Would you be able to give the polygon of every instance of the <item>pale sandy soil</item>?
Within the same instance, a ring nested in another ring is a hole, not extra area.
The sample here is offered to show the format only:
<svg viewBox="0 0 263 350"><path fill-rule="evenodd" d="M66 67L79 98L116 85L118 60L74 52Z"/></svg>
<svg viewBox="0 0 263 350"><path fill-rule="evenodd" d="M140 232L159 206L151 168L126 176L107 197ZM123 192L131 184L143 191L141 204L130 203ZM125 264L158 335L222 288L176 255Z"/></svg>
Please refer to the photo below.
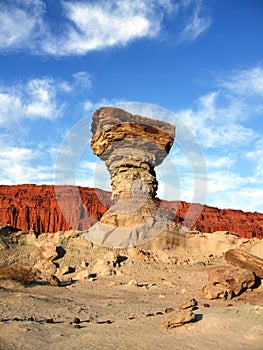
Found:
<svg viewBox="0 0 263 350"><path fill-rule="evenodd" d="M262 349L263 339L263 285L231 300L204 300L201 291L207 280L207 267L226 263L222 257L203 257L188 264L163 261L152 258L146 258L126 252L128 259L115 269L116 274L108 276L100 276L92 281L87 279L79 280L74 279L78 270L78 263L85 258L91 266L108 251L103 248L87 246L81 241L74 239L65 245L67 253L60 261L60 265L66 264L75 265L77 271L73 274L64 276L64 281L72 277L73 281L60 287L49 286L39 282L26 287L16 282L8 280L0 280L0 350L63 349L130 349L164 349L170 350L183 349L258 349ZM177 308L183 302L195 297L198 302L198 308L194 312L196 316L194 322L169 330L165 329L162 323L166 316L165 308ZM31 241L21 244L13 245L7 249L1 249L0 265L9 264L19 261L35 262L37 254ZM76 328L72 322L76 317L80 319L80 328ZM46 319L53 319L54 323L46 323ZM132 285L131 280L136 280L138 285ZM174 251L166 254L174 255Z"/></svg>

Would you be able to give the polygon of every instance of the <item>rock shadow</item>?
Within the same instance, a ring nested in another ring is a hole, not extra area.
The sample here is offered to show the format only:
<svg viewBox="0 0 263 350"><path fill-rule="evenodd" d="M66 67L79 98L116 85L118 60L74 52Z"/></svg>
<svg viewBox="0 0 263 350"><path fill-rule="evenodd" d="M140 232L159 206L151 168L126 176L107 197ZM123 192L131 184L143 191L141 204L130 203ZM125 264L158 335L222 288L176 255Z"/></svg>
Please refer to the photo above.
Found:
<svg viewBox="0 0 263 350"><path fill-rule="evenodd" d="M56 246L56 251L58 255L54 260L54 261L64 257L66 253L66 251L62 246L58 246L57 248Z"/></svg>
<svg viewBox="0 0 263 350"><path fill-rule="evenodd" d="M203 314L195 314L195 317L193 321L195 323L201 321L203 318Z"/></svg>

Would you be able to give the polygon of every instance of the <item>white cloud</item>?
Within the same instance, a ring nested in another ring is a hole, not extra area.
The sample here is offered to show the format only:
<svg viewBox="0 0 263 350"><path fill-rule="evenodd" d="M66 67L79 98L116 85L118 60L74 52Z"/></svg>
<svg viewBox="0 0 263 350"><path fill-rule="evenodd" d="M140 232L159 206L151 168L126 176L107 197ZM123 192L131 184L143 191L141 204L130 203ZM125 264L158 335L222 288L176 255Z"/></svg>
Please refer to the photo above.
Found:
<svg viewBox="0 0 263 350"><path fill-rule="evenodd" d="M65 102L61 102L66 99L63 94L68 93L75 89L77 94L82 89L87 90L92 86L90 75L88 72L81 71L73 74L71 81L56 80L49 77L37 78L11 85L0 85L0 126L10 125L11 123L20 121L24 119L47 119L53 121L61 116L65 106Z"/></svg>
<svg viewBox="0 0 263 350"><path fill-rule="evenodd" d="M176 36L180 36L180 40L194 41L207 30L211 23L209 16L205 14L200 0L198 2L182 0L176 3L171 0L115 0L109 1L105 0L93 1L83 0L77 1L69 0L60 2L62 8L61 15L56 26L48 20L49 8L43 0L6 0L0 7L0 50L7 51L21 49L25 49L35 54L48 54L57 56L72 55L84 55L93 50L99 50L119 45L124 46L137 39L157 37L162 31L163 20L166 15L173 16L174 20L182 24L182 33L175 33ZM185 9L194 8L190 15ZM180 9L185 13L182 20ZM59 26L59 30L55 29Z"/></svg>
<svg viewBox="0 0 263 350"><path fill-rule="evenodd" d="M252 166L248 174L243 172L241 168L235 167L227 169L224 167L216 169L210 168L208 166L208 174L207 185L208 187L206 204L209 205L221 208L225 208L240 209L244 211L256 211L263 212L262 188L263 182L262 177L257 174L255 167Z"/></svg>
<svg viewBox="0 0 263 350"><path fill-rule="evenodd" d="M253 96L251 95L263 97L263 69L260 67L255 67L250 69L242 70L232 73L229 77L225 77L224 80L219 80L219 84L224 88L228 89L230 91L235 94L247 96Z"/></svg>
<svg viewBox="0 0 263 350"><path fill-rule="evenodd" d="M42 166L40 165L28 167L26 171L24 166L20 164L11 164L8 169L6 169L4 174L1 174L1 179L0 177L1 184L11 185L12 184L26 184L30 183L41 184L54 184L54 176L52 173L52 169L48 166Z"/></svg>
<svg viewBox="0 0 263 350"><path fill-rule="evenodd" d="M243 185L248 184L249 180L232 171L220 170L216 170L218 171L213 171L209 172L208 177L208 193L212 194L213 193L220 195L220 192L233 191L237 190Z"/></svg>
<svg viewBox="0 0 263 350"><path fill-rule="evenodd" d="M71 92L73 89L72 85L68 82L64 81L62 81L58 83L58 88L63 92Z"/></svg>
<svg viewBox="0 0 263 350"><path fill-rule="evenodd" d="M247 158L257 161L263 161L263 140L261 139L256 142L255 149L247 153Z"/></svg>
<svg viewBox="0 0 263 350"><path fill-rule="evenodd" d="M263 186L263 144L262 137L256 144L255 148L254 149L249 151L246 155L247 159L251 160L254 164L255 168L254 178L259 181L260 180Z"/></svg>
<svg viewBox="0 0 263 350"><path fill-rule="evenodd" d="M92 86L91 76L88 72L82 71L81 71L74 74L73 73L73 77L75 81L75 85L78 87L80 87L88 89Z"/></svg>
<svg viewBox="0 0 263 350"><path fill-rule="evenodd" d="M216 90L209 92L199 98L193 108L179 111L176 115L181 119L194 134L203 147L207 169L207 195L206 204L223 208L232 208L250 211L263 211L262 189L263 183L263 150L261 121L257 119L262 117L263 103L261 96L261 79L262 69L257 67L242 71L230 72L228 77L221 78ZM172 153L180 179L181 192L183 200L189 200L190 189L193 184L193 177L187 169L189 168L185 157L175 149Z"/></svg>
<svg viewBox="0 0 263 350"><path fill-rule="evenodd" d="M8 0L0 3L0 49L8 50L18 48L35 46L37 39L36 34L39 35L42 31L42 16L45 6L44 2L40 0L14 0L12 1Z"/></svg>
<svg viewBox="0 0 263 350"><path fill-rule="evenodd" d="M258 212L263 213L263 202L262 200L263 196L263 192L262 188L242 187L235 191L231 190L227 191L226 189L223 193L219 193L212 198L212 202L209 201L208 204L221 208L240 209L244 211L251 212L257 211Z"/></svg>
<svg viewBox="0 0 263 350"><path fill-rule="evenodd" d="M33 79L28 82L27 86L28 104L27 102L26 115L29 117L34 118L35 116L50 119L54 119L59 116L59 111L56 100L56 89L55 82L51 79Z"/></svg>
<svg viewBox="0 0 263 350"><path fill-rule="evenodd" d="M40 79L32 79L24 83L10 86L0 86L0 127L26 118L34 119L41 118L53 120L60 116L62 107L57 100L57 96L59 85L53 79L47 78Z"/></svg>
<svg viewBox="0 0 263 350"><path fill-rule="evenodd" d="M48 147L44 150L37 149L33 149L26 147L20 147L11 145L7 145L1 142L1 149L0 166L1 170L0 179L0 183L10 185L10 184L33 183L54 183L54 172L52 166L48 165L42 165L39 161L39 159L46 159Z"/></svg>
<svg viewBox="0 0 263 350"><path fill-rule="evenodd" d="M72 23L65 28L66 34L58 40L51 37L44 47L44 51L57 55L78 54L83 55L90 51L118 45L125 45L135 39L145 37L154 37L159 33L164 13L166 9L170 9L171 5L170 1L162 1L162 8L157 12L154 6L158 5L158 1L149 1L129 0L125 1L117 0L111 2L102 0L97 2L86 2L82 1L76 2L71 1L63 2L66 17Z"/></svg>
<svg viewBox="0 0 263 350"><path fill-rule="evenodd" d="M0 126L10 122L10 117L12 117L13 121L19 118L21 113L22 115L23 113L23 105L21 100L19 96L13 95L9 93L6 93L0 92Z"/></svg>
<svg viewBox="0 0 263 350"><path fill-rule="evenodd" d="M214 155L206 156L206 164L209 170L221 168L224 169L228 169L232 167L236 162L236 154L230 154L226 156L222 156L217 154Z"/></svg>
<svg viewBox="0 0 263 350"><path fill-rule="evenodd" d="M202 0L187 0L183 2L183 6L186 11L192 10L192 13L187 20L179 37L179 42L185 42L183 41L193 42L205 32L212 25L212 21L208 13L204 9L202 5Z"/></svg>
<svg viewBox="0 0 263 350"><path fill-rule="evenodd" d="M239 100L231 98L228 96L224 95L222 91L212 92L199 98L196 109L181 110L177 114L188 126L197 137L199 140L203 147L214 148L231 144L234 147L238 147L249 143L256 139L257 135L251 128L249 128L242 124L244 117L248 112L246 106L241 104Z"/></svg>
<svg viewBox="0 0 263 350"><path fill-rule="evenodd" d="M2 145L1 156L2 159L0 160L3 162L11 162L16 161L14 162L26 161L34 157L34 151L30 149L26 148L22 148L16 147L6 146Z"/></svg>

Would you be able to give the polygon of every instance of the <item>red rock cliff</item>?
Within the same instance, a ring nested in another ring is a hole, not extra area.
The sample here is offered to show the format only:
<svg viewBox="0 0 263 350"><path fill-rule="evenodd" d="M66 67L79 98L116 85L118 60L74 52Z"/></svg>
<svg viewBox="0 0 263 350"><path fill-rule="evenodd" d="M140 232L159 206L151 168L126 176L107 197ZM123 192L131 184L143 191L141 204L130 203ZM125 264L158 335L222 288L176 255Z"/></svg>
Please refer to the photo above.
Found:
<svg viewBox="0 0 263 350"><path fill-rule="evenodd" d="M31 184L29 185L5 186L0 186L0 222L10 224L15 227L25 230L33 229L36 233L49 232L55 232L61 230L68 230L72 228L83 230L87 229L97 221L98 221L112 203L110 199L111 195L109 192L87 188L71 186L59 186L45 185L39 186ZM98 195L102 200L99 200Z"/></svg>
<svg viewBox="0 0 263 350"><path fill-rule="evenodd" d="M183 201L160 201L162 208L171 215L171 219L178 223L183 223L184 226L195 228L203 232L211 233L217 231L227 231L234 232L241 236L241 237L250 238L256 237L262 239L263 237L263 214L256 212L244 212L240 210L226 209L220 209L199 204L190 204Z"/></svg>
<svg viewBox="0 0 263 350"><path fill-rule="evenodd" d="M45 185L39 186L31 185L4 186L0 186L0 222L5 223L24 230L34 229L37 233L46 232L55 232L61 230L67 230L71 228L82 230L88 229L92 225L100 218L113 203L110 198L111 193L91 188L68 186L59 186ZM212 232L220 230L227 230L238 233L240 236L250 238L254 237L263 238L263 214L242 212L241 210L221 209L206 206L200 207L199 203L191 206L191 216L189 213L183 225L192 226L204 232ZM189 212L190 204L182 201L163 201L157 200L176 222L181 223ZM192 215L194 215L195 209L199 215L194 225L190 225Z"/></svg>

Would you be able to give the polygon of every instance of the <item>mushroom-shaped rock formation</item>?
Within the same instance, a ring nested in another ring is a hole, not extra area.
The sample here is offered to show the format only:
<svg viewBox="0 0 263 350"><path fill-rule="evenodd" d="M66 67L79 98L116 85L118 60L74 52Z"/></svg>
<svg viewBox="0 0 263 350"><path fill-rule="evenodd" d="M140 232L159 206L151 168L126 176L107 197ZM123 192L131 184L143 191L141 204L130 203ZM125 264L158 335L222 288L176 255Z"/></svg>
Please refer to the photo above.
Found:
<svg viewBox="0 0 263 350"><path fill-rule="evenodd" d="M112 196L116 203L103 215L100 221L84 233L84 237L98 243L108 246L123 247L140 245L161 233L169 224L169 220L154 201L158 186L154 167L160 165L172 147L175 135L175 127L165 122L130 114L122 109L111 107L102 107L93 114L91 130L93 134L91 145L92 150L100 159L104 161L110 173L111 178Z"/></svg>

